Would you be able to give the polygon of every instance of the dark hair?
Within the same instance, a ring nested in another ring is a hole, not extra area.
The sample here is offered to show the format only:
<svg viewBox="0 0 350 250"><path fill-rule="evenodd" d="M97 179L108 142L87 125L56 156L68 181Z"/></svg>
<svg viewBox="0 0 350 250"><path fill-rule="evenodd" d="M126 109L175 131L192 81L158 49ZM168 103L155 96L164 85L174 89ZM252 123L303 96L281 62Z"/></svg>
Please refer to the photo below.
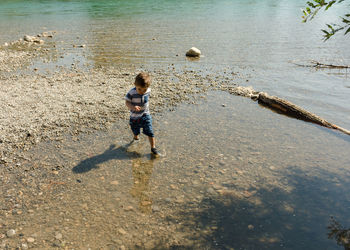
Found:
<svg viewBox="0 0 350 250"><path fill-rule="evenodd" d="M135 79L135 83L134 84L143 88L148 88L151 84L151 78L149 74L145 72L142 72L138 74Z"/></svg>

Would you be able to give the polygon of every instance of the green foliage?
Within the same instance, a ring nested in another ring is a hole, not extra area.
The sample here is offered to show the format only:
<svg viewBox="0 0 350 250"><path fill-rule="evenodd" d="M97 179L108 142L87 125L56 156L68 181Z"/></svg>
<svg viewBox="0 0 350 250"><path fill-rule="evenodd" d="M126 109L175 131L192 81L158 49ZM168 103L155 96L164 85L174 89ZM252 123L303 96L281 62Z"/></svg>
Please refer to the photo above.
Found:
<svg viewBox="0 0 350 250"><path fill-rule="evenodd" d="M329 1L323 0L312 0L314 1L310 1L306 2L307 6L306 8L302 10L303 14L302 19L303 17L303 22L306 22L313 19L319 11L319 10L323 9L326 11L335 4L339 4L345 1L346 0L333 0ZM350 31L350 14L345 14L345 16L344 17L340 17L340 24L325 24L327 25L327 29L322 29L324 40L325 41L332 37L334 35L338 32L342 30L345 30L344 35L347 35Z"/></svg>

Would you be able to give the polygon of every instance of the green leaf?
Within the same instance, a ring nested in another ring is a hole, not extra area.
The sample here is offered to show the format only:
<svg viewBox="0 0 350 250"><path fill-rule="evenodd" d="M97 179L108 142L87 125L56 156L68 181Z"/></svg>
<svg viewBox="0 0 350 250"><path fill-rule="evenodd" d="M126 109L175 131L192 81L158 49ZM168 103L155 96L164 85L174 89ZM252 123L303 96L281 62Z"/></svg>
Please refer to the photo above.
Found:
<svg viewBox="0 0 350 250"><path fill-rule="evenodd" d="M350 32L350 27L349 27L344 34L345 35Z"/></svg>
<svg viewBox="0 0 350 250"><path fill-rule="evenodd" d="M334 29L332 25L328 24L326 24L329 29L334 33Z"/></svg>
<svg viewBox="0 0 350 250"><path fill-rule="evenodd" d="M325 33L327 35L331 34L326 30L322 29L321 31Z"/></svg>
<svg viewBox="0 0 350 250"><path fill-rule="evenodd" d="M325 9L326 10L327 10L337 1L334 0L330 2L329 2Z"/></svg>
<svg viewBox="0 0 350 250"><path fill-rule="evenodd" d="M344 18L342 18L342 22L348 24L350 23L350 20L348 20Z"/></svg>
<svg viewBox="0 0 350 250"><path fill-rule="evenodd" d="M308 1L307 4L308 5L313 8L314 8L318 7L312 3L313 2Z"/></svg>

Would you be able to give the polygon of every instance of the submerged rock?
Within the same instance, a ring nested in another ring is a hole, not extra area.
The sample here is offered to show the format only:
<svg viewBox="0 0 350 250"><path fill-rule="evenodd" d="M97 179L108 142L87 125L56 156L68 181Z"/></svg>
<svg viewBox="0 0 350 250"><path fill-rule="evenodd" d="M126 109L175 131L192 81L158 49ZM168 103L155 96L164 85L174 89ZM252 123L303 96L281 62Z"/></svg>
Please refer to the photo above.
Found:
<svg viewBox="0 0 350 250"><path fill-rule="evenodd" d="M191 57L200 57L201 53L201 51L197 48L196 47L192 47L191 49L186 52L186 56Z"/></svg>
<svg viewBox="0 0 350 250"><path fill-rule="evenodd" d="M6 234L8 238L9 236L9 238L12 237L16 235L16 231L13 229L9 229L11 230L8 230Z"/></svg>

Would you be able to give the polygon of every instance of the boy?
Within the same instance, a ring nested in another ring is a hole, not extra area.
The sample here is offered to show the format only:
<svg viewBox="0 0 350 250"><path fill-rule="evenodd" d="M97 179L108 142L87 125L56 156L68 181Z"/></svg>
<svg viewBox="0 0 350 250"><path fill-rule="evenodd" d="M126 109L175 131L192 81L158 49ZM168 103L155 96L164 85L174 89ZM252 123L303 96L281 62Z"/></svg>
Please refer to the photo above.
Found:
<svg viewBox="0 0 350 250"><path fill-rule="evenodd" d="M126 105L130 111L130 123L131 129L134 135L133 139L135 141L139 140L139 136L141 128L143 129L143 133L148 136L151 148L151 152L155 155L159 155L159 153L155 146L155 140L152 125L152 119L149 110L149 102L151 78L148 73L142 72L136 76L134 84L136 86L130 90L125 97L125 101Z"/></svg>

